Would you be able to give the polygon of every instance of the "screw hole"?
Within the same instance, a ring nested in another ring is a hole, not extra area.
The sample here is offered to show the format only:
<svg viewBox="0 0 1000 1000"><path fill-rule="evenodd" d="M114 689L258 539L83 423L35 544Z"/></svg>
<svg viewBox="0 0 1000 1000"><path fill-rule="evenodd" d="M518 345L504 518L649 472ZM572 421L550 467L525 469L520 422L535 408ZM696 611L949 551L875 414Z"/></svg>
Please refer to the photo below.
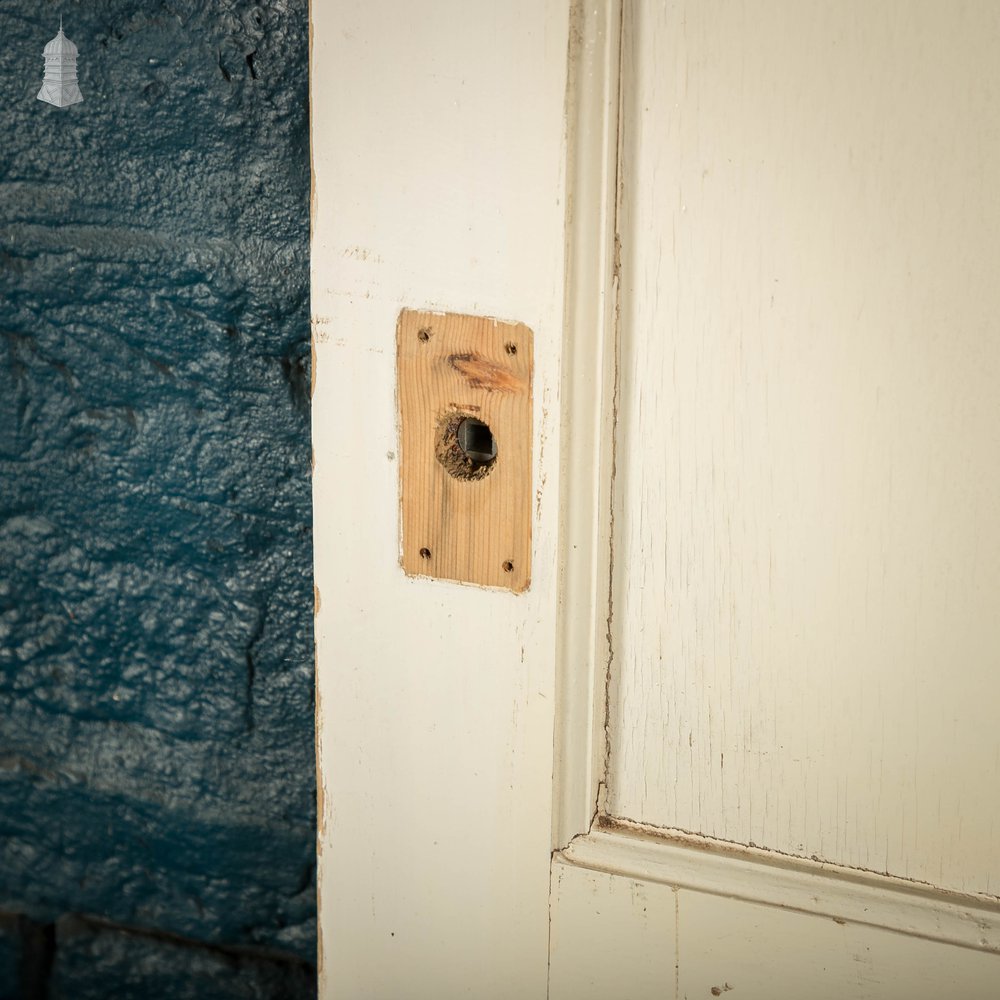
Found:
<svg viewBox="0 0 1000 1000"><path fill-rule="evenodd" d="M505 346L506 353L512 356L517 354L517 345L513 343L507 343Z"/></svg>
<svg viewBox="0 0 1000 1000"><path fill-rule="evenodd" d="M514 566L512 561L508 560L501 565L505 573L509 573L513 572Z"/></svg>
<svg viewBox="0 0 1000 1000"><path fill-rule="evenodd" d="M419 551L420 557L425 560L430 559L431 555L430 548L422 547Z"/></svg>
<svg viewBox="0 0 1000 1000"><path fill-rule="evenodd" d="M423 328L419 330L417 335L419 340L422 342L427 342L430 338L431 334L431 330L428 328Z"/></svg>

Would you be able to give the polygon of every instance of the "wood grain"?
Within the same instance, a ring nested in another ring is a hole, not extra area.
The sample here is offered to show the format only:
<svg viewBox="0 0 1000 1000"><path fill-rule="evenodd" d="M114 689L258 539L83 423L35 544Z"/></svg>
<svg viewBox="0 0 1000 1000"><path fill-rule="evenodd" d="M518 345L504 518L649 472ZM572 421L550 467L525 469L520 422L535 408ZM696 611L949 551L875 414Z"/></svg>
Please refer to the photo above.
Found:
<svg viewBox="0 0 1000 1000"><path fill-rule="evenodd" d="M995 275L1000 253L1000 60L1000 6L847 1L825 6L770 0L746 8L701 0L667 5L630 3L624 58L623 308L614 591L615 657L609 811L618 817L912 879L967 893L1000 896L1000 730L995 719L1000 698L1000 288Z"/></svg>
<svg viewBox="0 0 1000 1000"><path fill-rule="evenodd" d="M503 588L519 593L530 585L531 572L532 333L526 326L483 317L402 310L397 327L397 366L401 448L400 479L402 539L401 565L408 574ZM473 418L489 426L496 444L495 461L474 471L465 463L454 434L463 418Z"/></svg>

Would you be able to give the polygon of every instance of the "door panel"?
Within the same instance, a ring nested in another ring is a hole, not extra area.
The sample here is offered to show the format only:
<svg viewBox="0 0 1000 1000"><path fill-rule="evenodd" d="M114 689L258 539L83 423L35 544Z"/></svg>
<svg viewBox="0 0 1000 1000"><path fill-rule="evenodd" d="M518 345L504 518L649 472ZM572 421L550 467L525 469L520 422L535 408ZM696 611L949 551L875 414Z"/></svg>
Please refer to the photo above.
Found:
<svg viewBox="0 0 1000 1000"><path fill-rule="evenodd" d="M807 915L733 899L681 891L678 902L679 998L711 997L730 994L750 1000L813 997L829 1000L932 1000L943 997L995 995L1000 972L1000 957L846 921Z"/></svg>
<svg viewBox="0 0 1000 1000"><path fill-rule="evenodd" d="M550 988L548 1000L642 1000L674 995L665 989L673 984L676 967L676 891L668 886L581 868L559 862L553 865L552 888L552 921L550 945Z"/></svg>
<svg viewBox="0 0 1000 1000"><path fill-rule="evenodd" d="M968 893L998 894L1000 733L994 717L1000 694L1000 287L995 276L1000 253L1000 8L995 4L852 0L834 5L773 0L751 3L628 3L623 54L622 336L617 454L613 672L608 812L641 823L909 878Z"/></svg>
<svg viewBox="0 0 1000 1000"><path fill-rule="evenodd" d="M632 875L610 874L557 861L554 866L551 972L551 1000L586 1000L613 997L623 1000L689 1000L729 995L757 1000L795 1000L807 996L823 1000L931 1000L955 996L995 996L1000 978L1000 955L886 929L852 919L819 915L663 884ZM934 922L928 919L923 930L934 932Z"/></svg>

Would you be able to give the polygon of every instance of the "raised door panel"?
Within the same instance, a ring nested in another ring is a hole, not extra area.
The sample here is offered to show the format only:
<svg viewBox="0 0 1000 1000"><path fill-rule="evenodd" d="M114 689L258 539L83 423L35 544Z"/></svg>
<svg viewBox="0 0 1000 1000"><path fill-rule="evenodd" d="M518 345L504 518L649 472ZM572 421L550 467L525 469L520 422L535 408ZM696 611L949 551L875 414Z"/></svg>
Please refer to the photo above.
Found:
<svg viewBox="0 0 1000 1000"><path fill-rule="evenodd" d="M820 4L773 0L744 4L701 0L656 4L636 1L627 6L624 49L621 357L619 379L608 812L635 822L891 874L965 892L997 895L1000 854L1000 730L995 719L1000 691L1000 283L995 279L1000 253L1000 5L889 0Z"/></svg>

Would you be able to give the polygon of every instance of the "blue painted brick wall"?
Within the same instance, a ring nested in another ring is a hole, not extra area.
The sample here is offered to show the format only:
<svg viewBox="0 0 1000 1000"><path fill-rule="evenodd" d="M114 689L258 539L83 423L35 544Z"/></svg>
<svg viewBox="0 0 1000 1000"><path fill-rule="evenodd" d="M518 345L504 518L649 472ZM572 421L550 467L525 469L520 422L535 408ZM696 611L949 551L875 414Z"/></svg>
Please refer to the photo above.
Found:
<svg viewBox="0 0 1000 1000"><path fill-rule="evenodd" d="M27 968L18 929L30 924L52 997L228 996L214 981L251 984L233 996L307 996L315 943L311 536L309 420L307 0L63 0L5 0L0 9L0 909L0 996L16 997ZM82 104L61 110L34 99L43 78L42 48L57 29L61 12L67 36L78 46ZM295 975L272 971L286 960Z"/></svg>

